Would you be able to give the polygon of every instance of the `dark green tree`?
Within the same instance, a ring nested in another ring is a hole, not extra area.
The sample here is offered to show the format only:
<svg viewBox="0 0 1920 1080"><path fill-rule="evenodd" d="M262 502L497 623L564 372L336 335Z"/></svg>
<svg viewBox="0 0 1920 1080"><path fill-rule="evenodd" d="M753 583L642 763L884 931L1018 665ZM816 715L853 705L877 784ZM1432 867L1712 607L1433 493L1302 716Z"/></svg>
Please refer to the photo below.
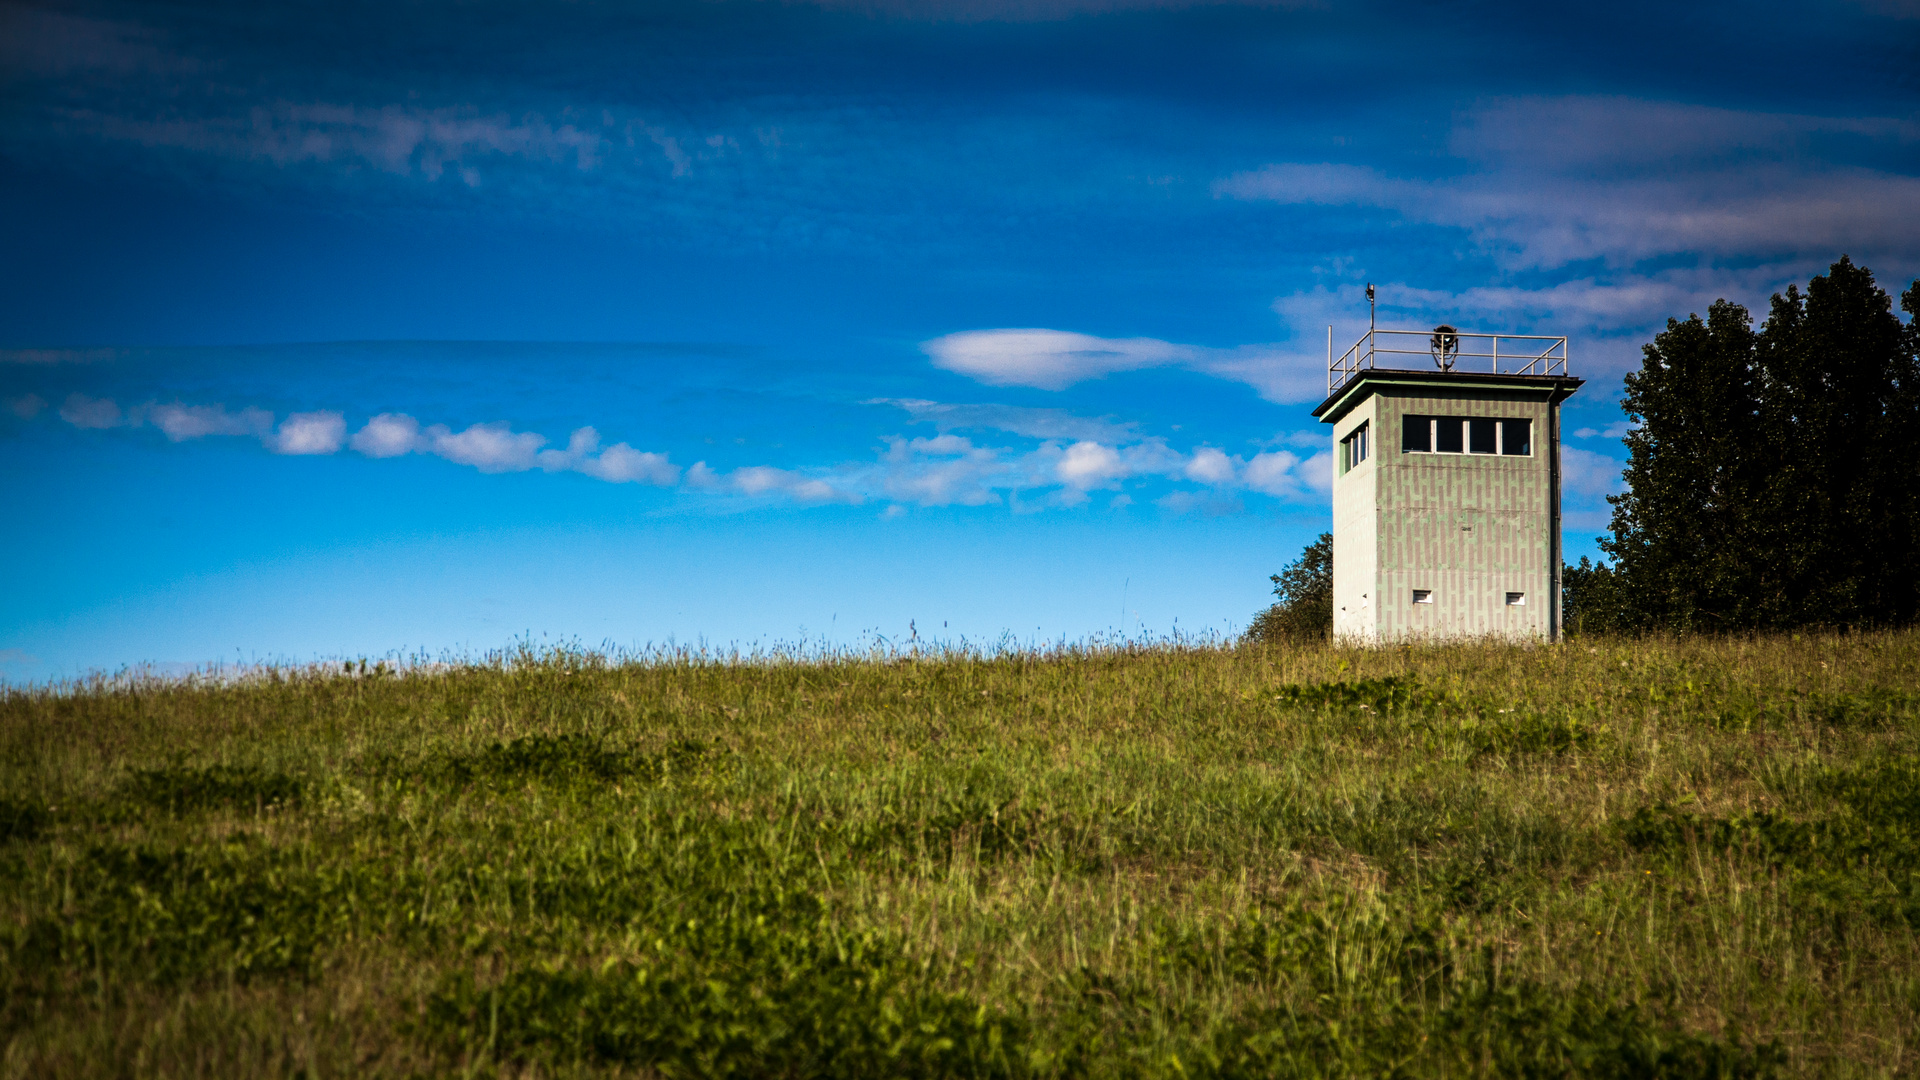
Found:
<svg viewBox="0 0 1920 1080"><path fill-rule="evenodd" d="M1743 629L1817 624L1851 626L1906 623L1920 611L1920 585L1913 570L1920 546L1920 320L1903 326L1869 271L1843 256L1827 274L1773 297L1768 319L1757 334L1745 309L1723 300L1712 305L1707 319L1672 320L1644 353L1642 369L1628 376L1622 408L1637 425L1627 442L1626 494L1613 496L1612 536L1600 542L1614 566L1569 568L1571 598L1587 629ZM1901 297L1901 308L1920 317L1920 281Z"/></svg>
<svg viewBox="0 0 1920 1080"><path fill-rule="evenodd" d="M1635 424L1625 440L1629 453L1624 494L1611 497L1613 538L1601 542L1626 590L1615 592L1628 604L1606 619L1615 630L1650 624L1715 627L1739 625L1750 617L1748 544L1753 493L1767 466L1761 457L1754 334L1747 309L1722 299L1711 306L1707 319L1669 320L1665 331L1643 349L1642 369L1626 377L1622 409ZM1598 606L1589 606L1587 616L1598 620Z"/></svg>
<svg viewBox="0 0 1920 1080"><path fill-rule="evenodd" d="M1322 640L1331 637L1333 602L1332 535L1324 532L1304 549L1300 558L1270 578L1277 602L1254 616L1246 635L1250 641L1265 644Z"/></svg>
<svg viewBox="0 0 1920 1080"><path fill-rule="evenodd" d="M1872 625L1912 621L1916 610L1915 529L1920 503L1920 428L1914 406L1916 375L1910 332L1893 313L1891 298L1877 286L1870 272L1844 257L1824 276L1813 277L1804 295L1795 286L1773 297L1770 315L1757 340L1765 481L1755 494L1756 545L1752 543L1758 623L1765 625Z"/></svg>
<svg viewBox="0 0 1920 1080"><path fill-rule="evenodd" d="M1620 592L1620 580L1612 567L1604 563L1595 563L1588 557L1582 556L1578 564L1565 564L1562 574L1562 618L1566 632L1573 634L1606 634L1632 631L1635 627Z"/></svg>

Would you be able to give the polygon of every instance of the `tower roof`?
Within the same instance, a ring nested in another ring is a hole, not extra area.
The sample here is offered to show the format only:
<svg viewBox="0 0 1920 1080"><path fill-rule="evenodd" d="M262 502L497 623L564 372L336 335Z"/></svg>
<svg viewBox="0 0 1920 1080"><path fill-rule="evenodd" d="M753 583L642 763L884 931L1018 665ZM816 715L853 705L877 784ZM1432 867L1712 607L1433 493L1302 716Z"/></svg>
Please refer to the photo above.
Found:
<svg viewBox="0 0 1920 1080"><path fill-rule="evenodd" d="M1547 401L1556 403L1570 396L1584 384L1584 380L1567 375L1507 374L1431 371L1385 368L1362 368L1337 387L1311 414L1325 423L1333 423L1370 394L1387 385L1474 392L1513 391L1543 395Z"/></svg>

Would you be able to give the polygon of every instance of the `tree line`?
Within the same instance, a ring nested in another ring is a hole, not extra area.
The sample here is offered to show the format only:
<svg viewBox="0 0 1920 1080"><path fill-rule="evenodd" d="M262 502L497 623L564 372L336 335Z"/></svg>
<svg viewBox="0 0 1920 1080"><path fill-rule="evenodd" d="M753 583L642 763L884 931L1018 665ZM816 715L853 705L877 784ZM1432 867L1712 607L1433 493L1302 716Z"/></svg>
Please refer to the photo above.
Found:
<svg viewBox="0 0 1920 1080"><path fill-rule="evenodd" d="M1710 307L1706 318L1673 319L1644 351L1641 368L1626 377L1622 408L1631 423L1624 493L1612 497L1611 534L1598 544L1611 563L1580 562L1564 571L1564 604L1570 629L1580 632L1733 631L1811 626L1860 627L1910 624L1920 605L1920 281L1901 294L1904 325L1869 270L1843 256L1828 272L1773 296L1767 318L1757 330L1746 308L1722 299Z"/></svg>
<svg viewBox="0 0 1920 1080"><path fill-rule="evenodd" d="M1611 496L1610 534L1598 543L1610 562L1583 559L1563 570L1563 612L1572 633L1728 632L1814 626L1853 628L1910 624L1920 612L1920 280L1899 296L1904 324L1869 270L1844 255L1827 273L1772 297L1767 317L1757 330L1747 308L1723 299L1684 320L1672 319L1644 350L1640 369L1626 376L1622 408L1630 422L1624 494ZM1331 537L1324 534L1273 581L1278 602L1256 616L1247 636L1254 640L1324 637L1331 633Z"/></svg>

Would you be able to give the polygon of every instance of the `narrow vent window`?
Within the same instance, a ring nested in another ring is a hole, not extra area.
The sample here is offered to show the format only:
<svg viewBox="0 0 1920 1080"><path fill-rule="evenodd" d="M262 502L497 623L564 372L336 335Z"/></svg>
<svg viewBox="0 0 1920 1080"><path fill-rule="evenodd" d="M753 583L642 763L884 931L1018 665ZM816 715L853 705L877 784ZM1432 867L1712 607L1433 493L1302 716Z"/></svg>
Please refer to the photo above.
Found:
<svg viewBox="0 0 1920 1080"><path fill-rule="evenodd" d="M1505 595L1505 602L1507 606L1512 607L1525 606L1526 602L1526 594L1523 592L1507 592Z"/></svg>
<svg viewBox="0 0 1920 1080"><path fill-rule="evenodd" d="M1417 604L1433 604L1432 590L1415 589L1412 592L1412 603Z"/></svg>

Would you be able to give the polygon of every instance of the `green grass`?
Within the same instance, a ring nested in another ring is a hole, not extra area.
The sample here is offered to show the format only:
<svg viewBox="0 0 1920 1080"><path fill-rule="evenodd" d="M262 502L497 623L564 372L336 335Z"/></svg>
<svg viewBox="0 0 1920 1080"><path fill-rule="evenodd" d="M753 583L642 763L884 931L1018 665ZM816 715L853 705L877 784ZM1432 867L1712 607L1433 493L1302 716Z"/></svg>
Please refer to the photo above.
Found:
<svg viewBox="0 0 1920 1080"><path fill-rule="evenodd" d="M0 693L0 1076L1470 1076L1898 1075L1920 1068L1920 634L1579 642L1550 649L1482 645L1364 651L1128 646L1023 654L710 660L680 654L621 660L564 650L409 671L338 665L194 681L122 679Z"/></svg>

